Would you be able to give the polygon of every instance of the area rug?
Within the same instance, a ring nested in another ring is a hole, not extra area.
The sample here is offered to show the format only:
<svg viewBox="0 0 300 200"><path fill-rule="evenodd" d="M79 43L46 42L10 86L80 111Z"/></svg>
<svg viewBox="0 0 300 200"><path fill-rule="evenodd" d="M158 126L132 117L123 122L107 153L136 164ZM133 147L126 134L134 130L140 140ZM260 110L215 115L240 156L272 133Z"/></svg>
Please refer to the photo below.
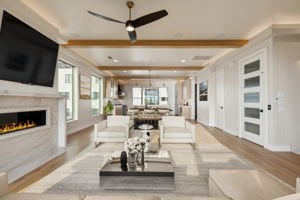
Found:
<svg viewBox="0 0 300 200"><path fill-rule="evenodd" d="M96 148L92 145L80 153L70 161L66 163L45 177L25 189L21 192L30 193L82 193L90 195L127 193L146 194L166 194L187 195L208 196L208 178L210 169L251 169L256 168L252 164L245 160L240 158L223 145L219 143L209 134L201 132L198 127L197 145L194 150L190 144L164 144L160 149L169 151L175 167L175 190L169 191L149 190L145 191L127 190L101 190L99 186L99 169L103 166L114 150L121 150L124 148L122 143L104 143ZM206 143L201 142L201 136Z"/></svg>

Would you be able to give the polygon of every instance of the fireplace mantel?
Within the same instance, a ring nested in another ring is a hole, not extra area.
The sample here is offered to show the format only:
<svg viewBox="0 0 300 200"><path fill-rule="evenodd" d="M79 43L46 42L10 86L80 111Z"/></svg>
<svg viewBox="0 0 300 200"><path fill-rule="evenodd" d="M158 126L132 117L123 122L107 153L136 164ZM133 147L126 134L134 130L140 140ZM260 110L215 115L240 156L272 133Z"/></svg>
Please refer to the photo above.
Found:
<svg viewBox="0 0 300 200"><path fill-rule="evenodd" d="M63 98L65 97L61 96L57 93L46 93L30 92L25 92L14 90L10 90L0 89L0 97L3 96L7 96L24 97L28 97L51 98Z"/></svg>

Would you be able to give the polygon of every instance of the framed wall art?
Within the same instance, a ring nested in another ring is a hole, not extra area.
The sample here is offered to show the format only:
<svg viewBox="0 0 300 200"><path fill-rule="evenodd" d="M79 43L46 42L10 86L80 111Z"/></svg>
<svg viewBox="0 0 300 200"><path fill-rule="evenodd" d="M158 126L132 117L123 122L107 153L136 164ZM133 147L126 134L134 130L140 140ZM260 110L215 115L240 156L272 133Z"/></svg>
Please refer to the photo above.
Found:
<svg viewBox="0 0 300 200"><path fill-rule="evenodd" d="M91 99L91 82L90 77L88 77L84 75L80 75L79 80L80 78L80 99Z"/></svg>
<svg viewBox="0 0 300 200"><path fill-rule="evenodd" d="M208 101L208 81L203 81L205 82L201 82L199 85L199 101Z"/></svg>

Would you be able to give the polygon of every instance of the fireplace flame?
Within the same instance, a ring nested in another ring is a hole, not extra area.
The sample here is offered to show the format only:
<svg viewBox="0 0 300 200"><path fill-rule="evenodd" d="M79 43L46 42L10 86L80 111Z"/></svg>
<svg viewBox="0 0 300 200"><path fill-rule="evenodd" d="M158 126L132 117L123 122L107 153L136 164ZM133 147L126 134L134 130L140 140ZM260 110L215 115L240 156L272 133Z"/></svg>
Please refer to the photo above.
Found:
<svg viewBox="0 0 300 200"><path fill-rule="evenodd" d="M13 123L5 125L0 127L0 136L1 134L5 134L7 133L21 130L34 127L36 126L36 123L32 121L27 120L26 122L20 123Z"/></svg>

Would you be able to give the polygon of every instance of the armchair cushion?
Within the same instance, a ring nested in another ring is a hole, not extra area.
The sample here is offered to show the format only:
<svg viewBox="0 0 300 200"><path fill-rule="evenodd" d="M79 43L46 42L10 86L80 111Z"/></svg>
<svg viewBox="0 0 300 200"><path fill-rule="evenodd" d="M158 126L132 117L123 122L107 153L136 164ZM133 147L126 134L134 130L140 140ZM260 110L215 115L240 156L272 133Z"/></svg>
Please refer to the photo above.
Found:
<svg viewBox="0 0 300 200"><path fill-rule="evenodd" d="M102 137L118 138L122 138L123 136L125 139L126 132L126 128L125 130L124 126L111 126L113 127L108 127L102 131L100 133L99 131L99 136Z"/></svg>
<svg viewBox="0 0 300 200"><path fill-rule="evenodd" d="M195 142L195 125L187 121L185 121L185 118L181 116L164 116L160 122L159 121L160 137L160 143L189 143L194 144Z"/></svg>
<svg viewBox="0 0 300 200"><path fill-rule="evenodd" d="M124 142L129 136L129 130L132 125L132 121L130 121L130 117L121 115L120 116L116 115L112 116L108 116L106 120L100 122L94 125L94 137L95 145L97 148L97 144L101 142Z"/></svg>

